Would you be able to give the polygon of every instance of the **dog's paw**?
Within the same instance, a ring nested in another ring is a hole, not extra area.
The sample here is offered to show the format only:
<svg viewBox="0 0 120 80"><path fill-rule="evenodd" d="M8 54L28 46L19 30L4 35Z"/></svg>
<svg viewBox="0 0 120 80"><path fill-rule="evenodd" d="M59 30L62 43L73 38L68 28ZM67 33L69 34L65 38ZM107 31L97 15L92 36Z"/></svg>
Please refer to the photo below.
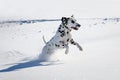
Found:
<svg viewBox="0 0 120 80"><path fill-rule="evenodd" d="M68 54L68 50L67 51L66 49L65 54Z"/></svg>
<svg viewBox="0 0 120 80"><path fill-rule="evenodd" d="M83 48L81 46L80 50L83 51Z"/></svg>
<svg viewBox="0 0 120 80"><path fill-rule="evenodd" d="M82 51L83 51L83 49L79 44L78 46L79 50Z"/></svg>
<svg viewBox="0 0 120 80"><path fill-rule="evenodd" d="M83 51L82 47L78 47L80 51Z"/></svg>

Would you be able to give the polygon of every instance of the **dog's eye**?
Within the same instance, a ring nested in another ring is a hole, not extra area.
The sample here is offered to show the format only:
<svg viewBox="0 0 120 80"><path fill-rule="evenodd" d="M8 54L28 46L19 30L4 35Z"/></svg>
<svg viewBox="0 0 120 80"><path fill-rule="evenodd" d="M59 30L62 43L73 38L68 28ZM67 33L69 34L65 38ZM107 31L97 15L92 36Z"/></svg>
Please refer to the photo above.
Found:
<svg viewBox="0 0 120 80"><path fill-rule="evenodd" d="M76 22L72 20L71 22L74 23Z"/></svg>

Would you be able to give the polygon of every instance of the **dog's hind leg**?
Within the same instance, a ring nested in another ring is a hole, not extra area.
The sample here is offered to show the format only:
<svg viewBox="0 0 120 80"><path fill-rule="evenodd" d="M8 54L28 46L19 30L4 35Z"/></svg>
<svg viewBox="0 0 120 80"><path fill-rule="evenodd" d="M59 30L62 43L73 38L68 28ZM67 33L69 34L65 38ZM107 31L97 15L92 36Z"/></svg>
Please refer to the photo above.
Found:
<svg viewBox="0 0 120 80"><path fill-rule="evenodd" d="M50 47L46 45L45 47L44 45L44 47L41 54L39 56L40 61L49 61L50 60L52 55L53 55L54 51L54 49L50 49Z"/></svg>

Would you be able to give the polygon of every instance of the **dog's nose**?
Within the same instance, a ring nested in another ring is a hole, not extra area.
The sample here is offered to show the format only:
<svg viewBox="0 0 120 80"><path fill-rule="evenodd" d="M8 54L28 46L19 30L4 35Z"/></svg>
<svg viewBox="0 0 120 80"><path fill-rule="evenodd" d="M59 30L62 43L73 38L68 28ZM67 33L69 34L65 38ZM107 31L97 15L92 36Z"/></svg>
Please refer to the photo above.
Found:
<svg viewBox="0 0 120 80"><path fill-rule="evenodd" d="M79 27L82 25L78 24L76 25Z"/></svg>

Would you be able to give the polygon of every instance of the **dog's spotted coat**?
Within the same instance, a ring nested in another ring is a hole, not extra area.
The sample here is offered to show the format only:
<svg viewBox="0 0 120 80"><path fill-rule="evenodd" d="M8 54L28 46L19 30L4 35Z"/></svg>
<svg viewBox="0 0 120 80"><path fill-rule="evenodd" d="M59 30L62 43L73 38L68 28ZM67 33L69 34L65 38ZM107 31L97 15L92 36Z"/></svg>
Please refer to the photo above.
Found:
<svg viewBox="0 0 120 80"><path fill-rule="evenodd" d="M70 43L77 46L79 49L80 50L82 51L83 50L81 46L76 42L74 41L70 33L72 29L77 30L78 30L78 29L81 25L77 23L73 16L69 17L68 18L66 17L62 17L61 22L62 20L62 22L59 27L54 37L48 42L47 42L42 51L43 56L44 55L48 54L46 55L52 55L50 54L55 53L53 52L57 49L63 48L66 48L65 54L67 54L69 52L69 48L68 44Z"/></svg>

